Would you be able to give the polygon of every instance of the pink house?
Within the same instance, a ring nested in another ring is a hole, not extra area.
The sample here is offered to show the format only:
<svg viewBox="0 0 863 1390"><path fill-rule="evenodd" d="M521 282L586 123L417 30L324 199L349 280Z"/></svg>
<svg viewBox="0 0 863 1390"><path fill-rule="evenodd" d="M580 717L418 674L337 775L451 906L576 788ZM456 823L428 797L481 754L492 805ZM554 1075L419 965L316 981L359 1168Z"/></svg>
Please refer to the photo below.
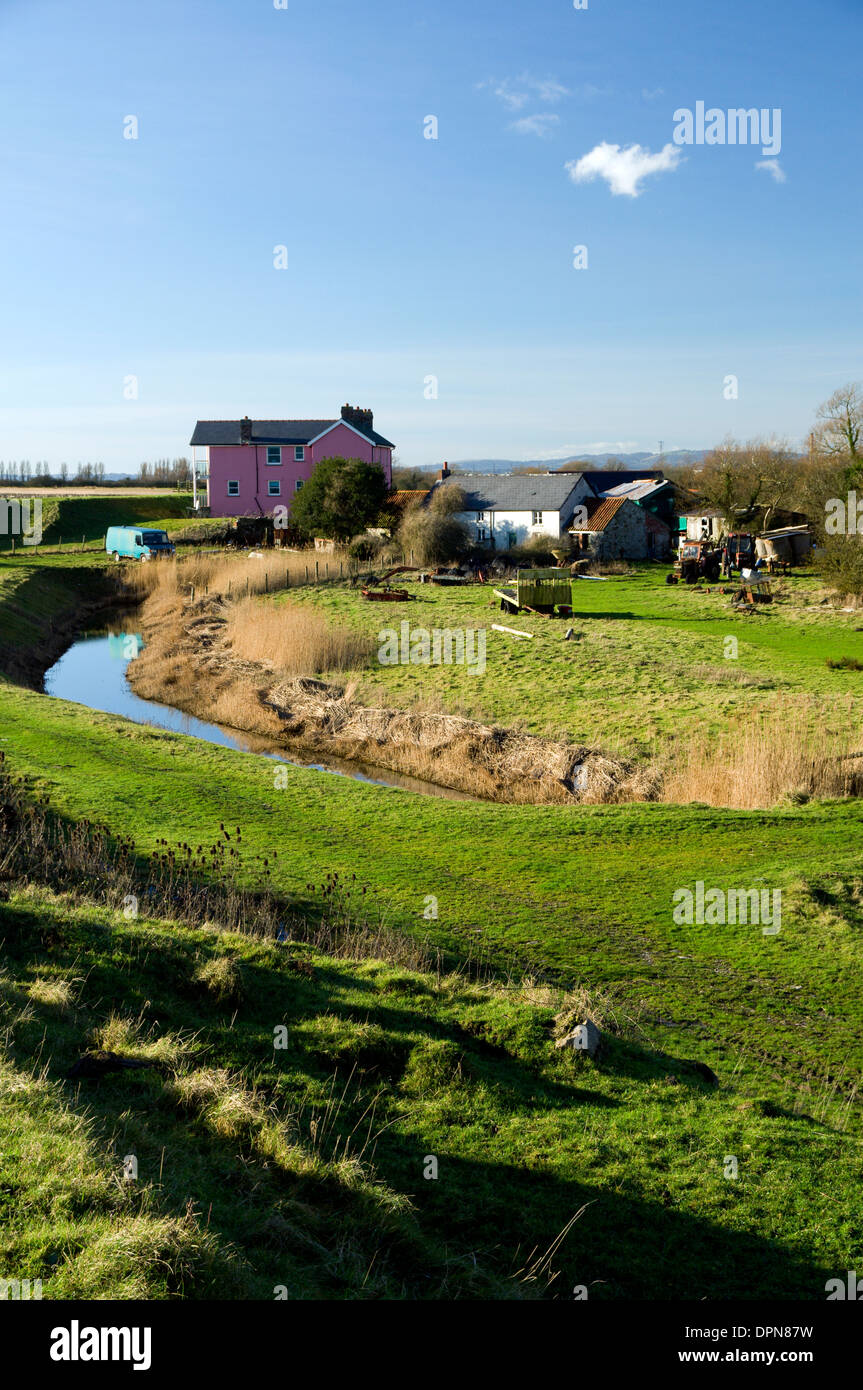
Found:
<svg viewBox="0 0 863 1390"><path fill-rule="evenodd" d="M379 464L391 485L393 444L373 429L373 411L344 405L338 419L310 420L260 420L198 421L191 440L196 508L199 484L206 480L206 503L212 516L270 515L276 506L291 507L291 500L322 459L335 456L358 458Z"/></svg>

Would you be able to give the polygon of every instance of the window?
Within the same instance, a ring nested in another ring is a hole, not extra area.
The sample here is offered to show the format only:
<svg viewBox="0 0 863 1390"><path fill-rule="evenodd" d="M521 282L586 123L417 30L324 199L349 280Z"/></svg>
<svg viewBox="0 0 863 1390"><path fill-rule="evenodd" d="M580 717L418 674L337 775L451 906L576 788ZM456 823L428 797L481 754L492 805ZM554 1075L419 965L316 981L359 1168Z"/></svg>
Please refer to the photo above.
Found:
<svg viewBox="0 0 863 1390"><path fill-rule="evenodd" d="M267 466L278 465L282 464L282 451L280 446L267 446Z"/></svg>
<svg viewBox="0 0 863 1390"><path fill-rule="evenodd" d="M295 485L295 490L298 492L303 486L303 481L305 481L301 479L297 479Z"/></svg>
<svg viewBox="0 0 863 1390"><path fill-rule="evenodd" d="M268 480L268 495L273 496L279 496L281 491L281 484L279 480Z"/></svg>
<svg viewBox="0 0 863 1390"><path fill-rule="evenodd" d="M487 529L482 526L477 526L477 542L485 542L489 539Z"/></svg>
<svg viewBox="0 0 863 1390"><path fill-rule="evenodd" d="M542 524L543 514L541 511L532 511L532 520L531 524L535 526Z"/></svg>
<svg viewBox="0 0 863 1390"><path fill-rule="evenodd" d="M295 446L294 451L294 457L295 461L300 462L304 461L304 446Z"/></svg>
<svg viewBox="0 0 863 1390"><path fill-rule="evenodd" d="M477 523L484 523L486 519L486 515L484 511L479 511L477 514Z"/></svg>
<svg viewBox="0 0 863 1390"><path fill-rule="evenodd" d="M227 496L239 496L239 480L227 480Z"/></svg>

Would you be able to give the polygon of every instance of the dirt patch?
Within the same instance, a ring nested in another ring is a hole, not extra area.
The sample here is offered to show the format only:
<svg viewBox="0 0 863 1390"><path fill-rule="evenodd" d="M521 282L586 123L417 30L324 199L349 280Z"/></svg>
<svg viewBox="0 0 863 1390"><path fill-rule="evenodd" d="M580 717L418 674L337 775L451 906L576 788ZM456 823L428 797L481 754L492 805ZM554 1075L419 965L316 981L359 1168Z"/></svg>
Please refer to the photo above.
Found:
<svg viewBox="0 0 863 1390"><path fill-rule="evenodd" d="M305 677L284 678L268 664L237 660L226 639L226 607L221 598L212 596L196 601L153 597L141 611L145 650L128 668L128 681L137 694L171 704L197 716L275 738L278 745L297 754L348 759L404 773L484 799L503 802L540 804L620 802L653 798L657 790L649 770L625 760L609 757L595 748L542 738L456 716L362 705L353 699L353 688Z"/></svg>

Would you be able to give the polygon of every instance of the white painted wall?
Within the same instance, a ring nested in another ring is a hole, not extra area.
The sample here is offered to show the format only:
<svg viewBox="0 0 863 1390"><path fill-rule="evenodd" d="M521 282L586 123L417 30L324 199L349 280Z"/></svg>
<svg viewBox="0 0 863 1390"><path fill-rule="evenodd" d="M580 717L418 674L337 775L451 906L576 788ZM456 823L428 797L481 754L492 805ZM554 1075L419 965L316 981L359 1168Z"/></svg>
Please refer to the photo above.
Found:
<svg viewBox="0 0 863 1390"><path fill-rule="evenodd" d="M705 517L697 516L686 516L686 538L692 540L706 539L711 540L718 540L724 532L723 518L713 516Z"/></svg>
<svg viewBox="0 0 863 1390"><path fill-rule="evenodd" d="M532 511L519 511L506 513L486 511L482 520L477 512L466 512L458 514L459 519L467 523L476 537L480 531L485 531L487 537L492 534L498 549L509 549L511 535L515 535L515 544L522 543L532 535L545 534L558 538L561 533L561 522L560 513L556 511L542 511L542 521L534 524Z"/></svg>
<svg viewBox="0 0 863 1390"><path fill-rule="evenodd" d="M521 544L533 535L546 534L558 539L562 534L562 520L569 522L573 508L583 499L594 495L589 486L583 479L579 479L566 503L565 514L553 509L541 511L541 521L533 522L533 511L486 511L481 521L476 511L468 511L457 514L459 519L467 523L475 538L482 529L493 537L497 549L509 549L511 534L515 535L514 544Z"/></svg>

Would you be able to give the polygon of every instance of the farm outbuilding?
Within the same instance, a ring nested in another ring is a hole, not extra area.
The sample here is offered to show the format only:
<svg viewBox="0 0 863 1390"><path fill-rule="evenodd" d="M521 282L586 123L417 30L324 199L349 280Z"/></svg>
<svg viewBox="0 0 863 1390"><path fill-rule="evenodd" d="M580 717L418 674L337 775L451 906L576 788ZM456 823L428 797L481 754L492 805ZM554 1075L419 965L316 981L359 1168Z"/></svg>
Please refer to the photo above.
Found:
<svg viewBox="0 0 863 1390"><path fill-rule="evenodd" d="M607 497L600 499L588 499L579 510L569 532L579 552L583 555L595 558L639 560L648 556L648 513L628 497Z"/></svg>

